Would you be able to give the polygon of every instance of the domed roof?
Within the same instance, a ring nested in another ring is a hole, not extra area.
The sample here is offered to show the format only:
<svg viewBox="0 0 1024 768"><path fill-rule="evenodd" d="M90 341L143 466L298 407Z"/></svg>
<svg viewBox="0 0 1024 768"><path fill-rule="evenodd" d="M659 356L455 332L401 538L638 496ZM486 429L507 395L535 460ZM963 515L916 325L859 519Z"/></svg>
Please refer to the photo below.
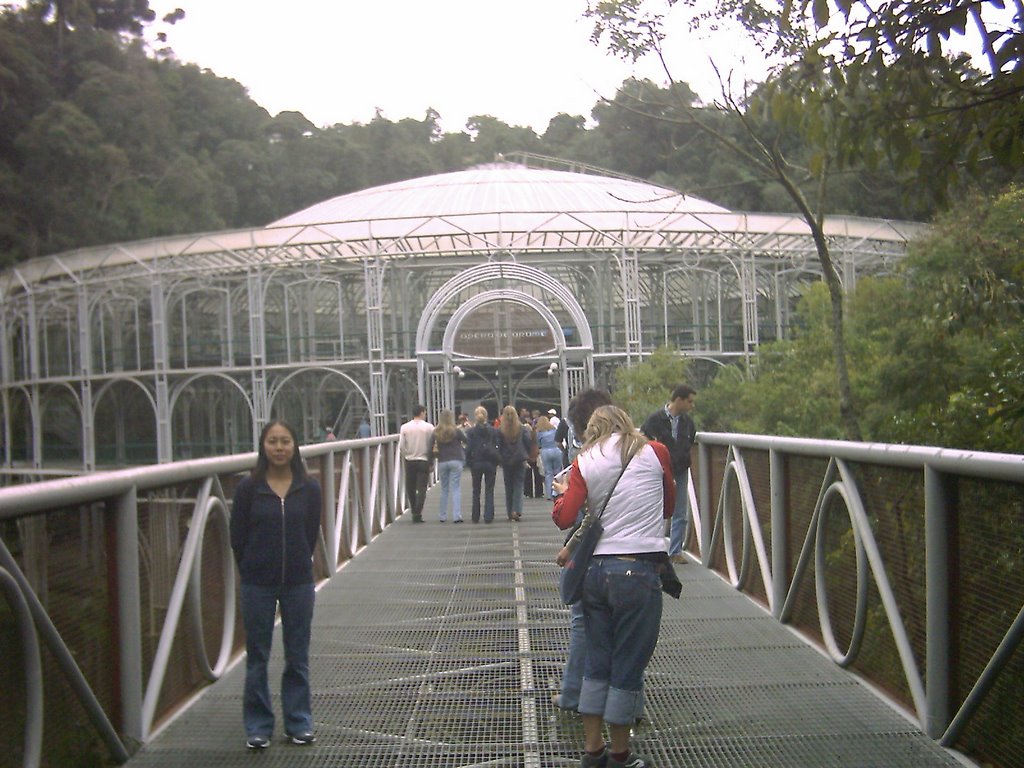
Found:
<svg viewBox="0 0 1024 768"><path fill-rule="evenodd" d="M726 213L727 209L677 191L646 182L618 177L528 167L510 163L497 163L467 170L412 179L354 192L318 203L272 223L267 227L313 226L346 222L400 220L423 218L481 216L503 214L587 214L589 224L600 226L592 217L614 213L614 228L620 228L623 214ZM477 231L495 231L492 227L484 226Z"/></svg>

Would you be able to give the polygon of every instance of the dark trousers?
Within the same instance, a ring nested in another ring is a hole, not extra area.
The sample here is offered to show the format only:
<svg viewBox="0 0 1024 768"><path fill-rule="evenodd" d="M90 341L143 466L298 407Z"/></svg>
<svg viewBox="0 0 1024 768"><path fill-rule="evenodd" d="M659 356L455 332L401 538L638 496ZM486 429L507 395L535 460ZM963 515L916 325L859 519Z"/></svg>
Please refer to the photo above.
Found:
<svg viewBox="0 0 1024 768"><path fill-rule="evenodd" d="M537 460L528 460L528 465L525 470L524 477L524 495L529 498L539 498L544 495L543 476L540 472Z"/></svg>
<svg viewBox="0 0 1024 768"><path fill-rule="evenodd" d="M429 462L425 460L408 460L404 462L405 469L406 491L409 506L415 520L421 517L426 495L429 476Z"/></svg>
<svg viewBox="0 0 1024 768"><path fill-rule="evenodd" d="M484 485L484 494L483 515L485 522L491 522L494 517L494 497L497 465L482 465L471 467L472 487L472 501L471 514L473 522L478 522L480 518L481 506L481 486Z"/></svg>

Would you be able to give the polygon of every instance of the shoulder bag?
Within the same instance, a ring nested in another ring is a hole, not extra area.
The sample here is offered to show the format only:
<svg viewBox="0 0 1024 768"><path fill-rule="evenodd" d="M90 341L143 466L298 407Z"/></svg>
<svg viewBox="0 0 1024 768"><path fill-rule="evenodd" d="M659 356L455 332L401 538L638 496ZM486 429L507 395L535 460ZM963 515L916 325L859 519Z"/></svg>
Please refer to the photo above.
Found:
<svg viewBox="0 0 1024 768"><path fill-rule="evenodd" d="M631 460L623 467L609 492L596 516L585 530L572 554L562 569L559 584L560 596L564 604L572 604L578 602L582 597L584 578L595 549L604 529L600 523L600 519L615 489Z"/></svg>

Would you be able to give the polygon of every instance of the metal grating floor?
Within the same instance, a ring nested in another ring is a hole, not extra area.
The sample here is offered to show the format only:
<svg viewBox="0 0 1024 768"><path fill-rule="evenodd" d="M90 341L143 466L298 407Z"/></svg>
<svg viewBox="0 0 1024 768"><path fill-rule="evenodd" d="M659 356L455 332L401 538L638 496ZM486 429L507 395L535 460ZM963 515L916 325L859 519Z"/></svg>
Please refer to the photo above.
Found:
<svg viewBox="0 0 1024 768"><path fill-rule="evenodd" d="M242 663L237 665L130 761L132 768L204 768L310 766L424 768L487 766L491 768L549 768L578 765L583 733L579 718L553 709L549 696L558 684L568 636L568 609L557 600L555 555L561 540L546 501L526 499L524 521L512 525L500 514L492 525L437 523L438 489L431 489L423 526L401 518L347 565L318 593L312 644L313 706L318 743L306 749L279 742L258 755L245 750L241 716ZM634 747L660 768L777 766L781 768L903 768L962 765L856 680L809 647L709 571L691 564L677 568L685 589L679 602L666 597L659 645L647 673L647 720L636 729ZM276 689L281 665L279 629L270 676ZM463 481L463 510L469 515L468 472Z"/></svg>

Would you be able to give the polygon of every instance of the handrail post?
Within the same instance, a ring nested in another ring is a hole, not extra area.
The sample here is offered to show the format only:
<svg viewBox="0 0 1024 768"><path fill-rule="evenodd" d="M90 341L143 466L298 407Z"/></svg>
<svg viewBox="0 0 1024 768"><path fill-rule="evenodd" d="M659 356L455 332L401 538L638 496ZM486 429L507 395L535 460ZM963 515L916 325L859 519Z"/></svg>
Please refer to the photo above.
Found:
<svg viewBox="0 0 1024 768"><path fill-rule="evenodd" d="M116 570L114 576L116 583L118 651L120 698L119 702L123 733L141 742L143 738L142 709L143 691L141 598L140 578L138 508L137 490L134 486L114 499L116 550Z"/></svg>
<svg viewBox="0 0 1024 768"><path fill-rule="evenodd" d="M788 521L786 464L784 454L774 449L769 450L769 479L770 493L772 584L772 613L777 620L782 621L782 613L788 591L789 583Z"/></svg>
<svg viewBox="0 0 1024 768"><path fill-rule="evenodd" d="M925 732L933 739L940 738L950 723L952 703L952 665L955 661L952 644L954 632L954 615L953 606L956 572L956 545L957 529L956 498L957 486L956 479L940 472L927 464L924 466L927 636L926 645L926 699Z"/></svg>
<svg viewBox="0 0 1024 768"><path fill-rule="evenodd" d="M710 470L711 458L710 445L698 442L699 468L698 466L699 485L698 504L701 516L701 562L709 568L711 561L711 546L713 527L711 493L711 475Z"/></svg>
<svg viewBox="0 0 1024 768"><path fill-rule="evenodd" d="M336 535L337 495L335 477L335 454L332 450L322 458L322 482L324 534L328 559L328 578L331 578L338 568L339 555Z"/></svg>

